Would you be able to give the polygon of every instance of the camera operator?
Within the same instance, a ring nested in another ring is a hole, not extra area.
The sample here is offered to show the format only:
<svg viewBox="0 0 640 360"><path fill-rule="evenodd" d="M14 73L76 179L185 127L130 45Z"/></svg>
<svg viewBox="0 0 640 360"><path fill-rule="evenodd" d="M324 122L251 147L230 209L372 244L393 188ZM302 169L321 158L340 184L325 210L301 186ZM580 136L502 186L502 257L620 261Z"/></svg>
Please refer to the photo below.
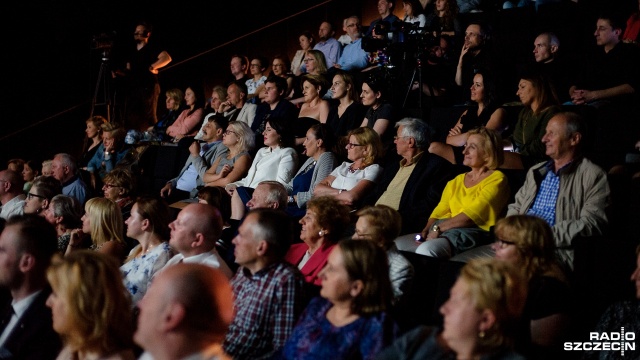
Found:
<svg viewBox="0 0 640 360"><path fill-rule="evenodd" d="M157 76L158 70L169 64L172 60L167 51L161 49L157 44L149 41L152 33L152 26L145 22L139 22L135 28L134 34L135 47L131 47L126 56L125 71L119 71L115 74L122 75L127 79L124 124L126 129L131 129L143 131L157 122L156 112L158 99L160 92L160 87Z"/></svg>

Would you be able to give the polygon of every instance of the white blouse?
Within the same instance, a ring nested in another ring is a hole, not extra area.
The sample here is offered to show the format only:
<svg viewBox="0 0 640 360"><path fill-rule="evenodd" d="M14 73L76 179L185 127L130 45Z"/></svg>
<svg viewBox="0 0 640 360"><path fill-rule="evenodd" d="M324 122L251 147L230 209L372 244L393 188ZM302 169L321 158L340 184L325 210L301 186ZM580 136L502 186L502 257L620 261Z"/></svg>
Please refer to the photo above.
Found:
<svg viewBox="0 0 640 360"><path fill-rule="evenodd" d="M361 170L357 170L352 173L348 170L352 163L348 162L343 162L340 166L334 169L330 175L335 177L335 179L331 185L332 188L350 190L354 188L357 184L362 179L371 181L375 183L378 181L382 173L382 167L377 164L372 164Z"/></svg>

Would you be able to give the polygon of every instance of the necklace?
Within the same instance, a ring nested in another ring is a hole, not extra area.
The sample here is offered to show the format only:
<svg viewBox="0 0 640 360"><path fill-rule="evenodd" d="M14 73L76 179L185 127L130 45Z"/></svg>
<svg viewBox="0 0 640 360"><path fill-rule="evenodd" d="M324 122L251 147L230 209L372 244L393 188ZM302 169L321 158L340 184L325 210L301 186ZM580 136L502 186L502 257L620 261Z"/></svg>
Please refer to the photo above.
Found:
<svg viewBox="0 0 640 360"><path fill-rule="evenodd" d="M354 173L359 170L361 170L361 168L357 168L353 167L353 164L351 164L348 169L348 170L350 173Z"/></svg>

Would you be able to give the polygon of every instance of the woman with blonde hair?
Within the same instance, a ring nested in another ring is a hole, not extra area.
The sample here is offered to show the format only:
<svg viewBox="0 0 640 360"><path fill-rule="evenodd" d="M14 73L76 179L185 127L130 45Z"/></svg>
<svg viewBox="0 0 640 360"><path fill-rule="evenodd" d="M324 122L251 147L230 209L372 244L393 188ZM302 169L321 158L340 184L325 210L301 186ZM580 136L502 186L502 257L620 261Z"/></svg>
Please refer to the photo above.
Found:
<svg viewBox="0 0 640 360"><path fill-rule="evenodd" d="M93 198L88 200L85 206L85 213L82 217L82 228L72 230L69 244L66 251L67 255L75 250L83 247L85 234L89 234L91 239L91 244L88 249L113 256L120 264L124 258L126 248L126 244L124 240L124 223L121 210L115 202L105 198Z"/></svg>
<svg viewBox="0 0 640 360"><path fill-rule="evenodd" d="M349 141L346 145L347 153L347 157L351 162L345 161L328 176L317 185L314 191L314 196L330 196L334 197L343 203L350 206L355 206L368 192L372 191L382 172L382 168L376 163L382 155L382 146L379 135L372 129L365 127L360 127L350 131L348 137Z"/></svg>
<svg viewBox="0 0 640 360"><path fill-rule="evenodd" d="M457 280L450 291L450 298L439 308L444 319L442 328L421 326L406 333L380 354L376 359L478 359L519 360L525 358L513 351L513 335L516 331L525 303L527 290L519 270L509 264L492 259L477 259L469 262L463 267Z"/></svg>
<svg viewBox="0 0 640 360"><path fill-rule="evenodd" d="M495 131L482 127L470 131L463 153L464 157L463 164L471 170L457 176L446 184L440 201L431 214L421 234L411 234L397 238L396 243L400 250L410 251L429 256L446 258L491 242L490 229L501 215L510 195L509 185L506 176L496 169L503 163L503 154L500 137Z"/></svg>
<svg viewBox="0 0 640 360"><path fill-rule="evenodd" d="M112 257L95 252L85 250L70 254L63 258L56 255L47 272L47 278L53 290L46 303L51 308L54 330L63 338L64 347L57 358L61 360L72 359L82 360L97 359L122 360L134 359L132 336L134 328L131 302L123 285L117 262Z"/></svg>
<svg viewBox="0 0 640 360"><path fill-rule="evenodd" d="M237 181L246 176L251 165L252 159L249 152L254 148L255 142L255 137L253 131L246 123L238 121L230 121L223 134L222 144L230 150L224 155L216 158L211 166L205 173L203 177L206 186L210 187L217 186L224 187L228 184Z"/></svg>
<svg viewBox="0 0 640 360"><path fill-rule="evenodd" d="M108 122L103 116L96 115L98 116L93 116L86 120L85 138L81 154L78 158L78 168L85 168L93 157L102 143L102 134L103 136L102 126Z"/></svg>

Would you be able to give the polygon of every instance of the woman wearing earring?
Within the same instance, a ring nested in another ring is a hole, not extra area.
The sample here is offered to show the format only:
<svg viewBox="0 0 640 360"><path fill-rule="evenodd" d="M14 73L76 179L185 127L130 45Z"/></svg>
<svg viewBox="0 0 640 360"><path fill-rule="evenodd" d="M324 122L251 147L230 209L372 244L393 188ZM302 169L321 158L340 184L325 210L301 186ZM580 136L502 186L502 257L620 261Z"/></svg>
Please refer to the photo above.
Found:
<svg viewBox="0 0 640 360"><path fill-rule="evenodd" d="M364 127L359 127L349 132L349 141L346 146L347 152L347 157L351 162L345 161L328 176L317 185L314 191L314 196L331 196L345 204L351 206L355 206L368 192L373 190L375 183L379 178L382 172L382 167L375 163L381 153L382 146L378 135L374 130Z"/></svg>
<svg viewBox="0 0 640 360"><path fill-rule="evenodd" d="M327 119L327 123L338 137L344 137L351 130L358 127L361 123L366 113L366 109L358 100L355 83L352 75L342 70L337 70L332 82L331 88L333 103L330 108Z"/></svg>
<svg viewBox="0 0 640 360"><path fill-rule="evenodd" d="M53 197L62 193L62 188L59 181L52 177L48 177L42 176L35 180L32 185L31 188L27 194L23 208L24 214L39 214L48 208Z"/></svg>
<svg viewBox="0 0 640 360"><path fill-rule="evenodd" d="M222 144L229 149L226 155L220 156L216 158L211 166L204 174L203 179L207 187L219 186L223 187L230 183L240 179L247 174L251 163L251 157L249 153L254 147L255 139L254 133L246 123L238 121L230 121L223 135Z"/></svg>
<svg viewBox="0 0 640 360"><path fill-rule="evenodd" d="M284 259L299 268L308 283L319 286L322 284L318 275L325 265L329 254L344 232L349 216L349 208L334 199L329 197L320 197L309 200L305 216L299 222L302 226L300 236L303 243L292 244Z"/></svg>

